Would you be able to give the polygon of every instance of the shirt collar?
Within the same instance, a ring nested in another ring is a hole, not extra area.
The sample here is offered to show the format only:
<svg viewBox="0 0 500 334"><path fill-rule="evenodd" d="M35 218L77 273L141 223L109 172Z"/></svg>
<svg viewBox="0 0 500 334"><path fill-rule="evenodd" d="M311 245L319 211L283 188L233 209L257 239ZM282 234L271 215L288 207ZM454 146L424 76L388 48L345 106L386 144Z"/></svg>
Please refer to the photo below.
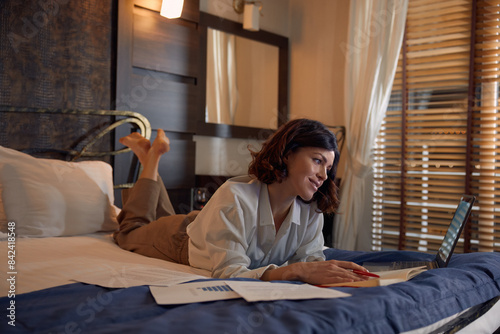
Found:
<svg viewBox="0 0 500 334"><path fill-rule="evenodd" d="M259 199L259 224L262 226L273 225L273 219L268 190L268 185L262 182L261 189ZM295 224L300 225L300 212L299 205L297 197L292 204L289 212L283 223L290 221Z"/></svg>

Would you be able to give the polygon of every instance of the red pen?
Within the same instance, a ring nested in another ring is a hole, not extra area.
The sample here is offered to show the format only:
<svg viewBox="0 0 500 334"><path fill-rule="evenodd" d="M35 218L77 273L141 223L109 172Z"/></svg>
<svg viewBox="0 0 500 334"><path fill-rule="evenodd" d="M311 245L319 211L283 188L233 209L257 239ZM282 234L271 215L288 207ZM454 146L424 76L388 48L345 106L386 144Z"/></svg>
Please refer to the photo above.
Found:
<svg viewBox="0 0 500 334"><path fill-rule="evenodd" d="M379 278L380 276L376 274L365 271L354 269L353 268L352 272L359 275L371 277Z"/></svg>

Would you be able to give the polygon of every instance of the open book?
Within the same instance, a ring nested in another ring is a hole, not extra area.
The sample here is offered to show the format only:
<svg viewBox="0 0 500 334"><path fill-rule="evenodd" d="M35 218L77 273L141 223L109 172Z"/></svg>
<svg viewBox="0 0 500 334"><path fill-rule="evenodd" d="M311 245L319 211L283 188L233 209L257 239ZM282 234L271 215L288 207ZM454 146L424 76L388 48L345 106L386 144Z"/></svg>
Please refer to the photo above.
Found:
<svg viewBox="0 0 500 334"><path fill-rule="evenodd" d="M350 282L328 284L320 285L326 287L365 287L384 286L401 282L407 281L428 269L424 266L422 267L418 267L395 270L376 272L372 273L381 276L378 278L370 278L364 281Z"/></svg>

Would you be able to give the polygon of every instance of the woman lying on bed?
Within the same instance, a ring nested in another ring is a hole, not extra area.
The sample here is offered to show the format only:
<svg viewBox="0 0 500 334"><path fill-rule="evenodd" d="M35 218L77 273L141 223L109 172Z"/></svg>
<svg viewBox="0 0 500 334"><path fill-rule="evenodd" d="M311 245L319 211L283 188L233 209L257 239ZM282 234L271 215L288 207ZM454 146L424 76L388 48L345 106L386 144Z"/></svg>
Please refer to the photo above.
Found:
<svg viewBox="0 0 500 334"><path fill-rule="evenodd" d="M298 280L313 284L320 284L357 281L367 279L353 273L351 269L366 270L355 263L335 260L326 261L323 253L322 212L332 212L337 208L338 200L334 180L339 158L335 135L319 122L305 119L289 121L266 141L259 152L251 152L253 159L246 176L229 179L218 189L204 208L186 215L175 214L162 181L157 173L160 157L169 150L169 140L161 129L152 144L137 132L121 139L121 143L131 148L143 166L143 170L135 186L123 195L123 208L118 218L120 229L113 236L119 247L144 255L209 270L214 278L246 277L267 280Z"/></svg>

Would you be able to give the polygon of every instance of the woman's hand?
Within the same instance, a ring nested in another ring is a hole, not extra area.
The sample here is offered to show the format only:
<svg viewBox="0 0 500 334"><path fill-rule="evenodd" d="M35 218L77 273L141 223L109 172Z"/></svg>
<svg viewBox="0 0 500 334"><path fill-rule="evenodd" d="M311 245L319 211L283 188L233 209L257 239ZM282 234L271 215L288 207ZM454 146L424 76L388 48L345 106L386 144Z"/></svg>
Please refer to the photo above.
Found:
<svg viewBox="0 0 500 334"><path fill-rule="evenodd" d="M288 266L275 269L268 270L262 275L261 279L266 281L275 280L297 280L316 285L347 282L362 281L368 279L367 277L358 275L351 271L355 269L363 271L367 271L365 268L352 262L332 260L327 261L305 262L294 263Z"/></svg>

